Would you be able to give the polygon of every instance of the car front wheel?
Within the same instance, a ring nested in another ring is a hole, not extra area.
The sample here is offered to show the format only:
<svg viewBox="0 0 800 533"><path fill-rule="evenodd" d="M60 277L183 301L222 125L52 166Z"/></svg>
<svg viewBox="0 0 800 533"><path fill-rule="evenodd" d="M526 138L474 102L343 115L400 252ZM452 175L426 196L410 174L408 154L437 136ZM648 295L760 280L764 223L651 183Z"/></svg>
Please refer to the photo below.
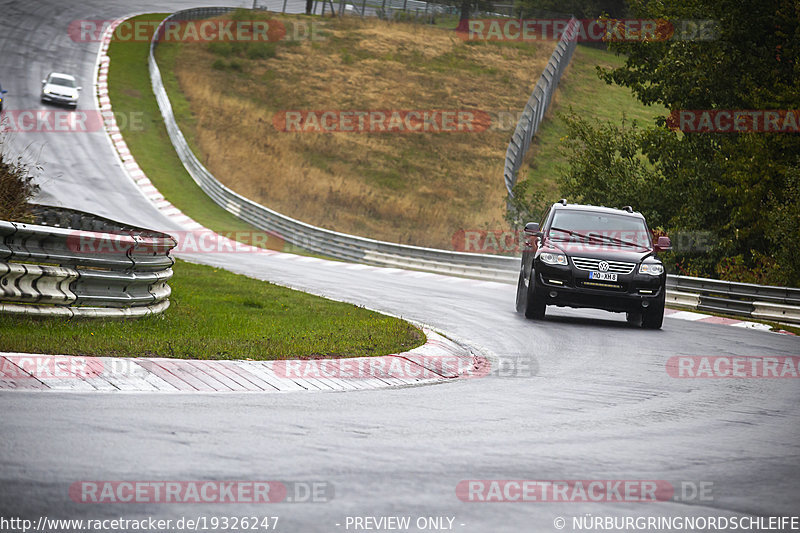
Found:
<svg viewBox="0 0 800 533"><path fill-rule="evenodd" d="M641 311L627 311L626 314L626 319L628 323L635 326L641 325L642 315Z"/></svg>
<svg viewBox="0 0 800 533"><path fill-rule="evenodd" d="M523 271L521 271L518 280L518 284L516 294L516 300L515 307L517 312L520 313L524 312L527 300L527 289L524 283L524 276Z"/></svg>
<svg viewBox="0 0 800 533"><path fill-rule="evenodd" d="M663 322L664 311L665 305L665 301L664 296L656 303L643 310L642 319L642 327L646 329L661 329Z"/></svg>
<svg viewBox="0 0 800 533"><path fill-rule="evenodd" d="M546 304L543 295L536 289L535 278L535 273L532 268L526 293L525 312L526 318L533 319L540 319L545 316Z"/></svg>

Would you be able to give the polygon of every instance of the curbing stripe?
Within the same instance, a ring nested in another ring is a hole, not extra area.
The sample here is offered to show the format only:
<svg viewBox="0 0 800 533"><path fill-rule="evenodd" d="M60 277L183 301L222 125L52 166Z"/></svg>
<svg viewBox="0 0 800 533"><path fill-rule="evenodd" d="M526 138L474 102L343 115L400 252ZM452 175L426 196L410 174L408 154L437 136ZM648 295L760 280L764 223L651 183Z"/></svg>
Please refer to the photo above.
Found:
<svg viewBox="0 0 800 533"><path fill-rule="evenodd" d="M149 373L163 380L180 392L195 392L198 390L193 386L159 365L152 360L138 360L138 364L144 368Z"/></svg>
<svg viewBox="0 0 800 533"><path fill-rule="evenodd" d="M253 373L231 362L226 362L230 372L239 375L242 380L247 381L264 391L275 392L280 390L279 388L260 378Z"/></svg>
<svg viewBox="0 0 800 533"><path fill-rule="evenodd" d="M247 392L252 393L353 391L390 388L439 383L468 375L476 366L476 358L468 347L424 328L428 341L425 345L403 353L371 358L318 359L314 368L367 368L367 377L327 376L322 370L313 376L285 377L286 370L276 371L276 361L257 361L243 360L221 361L154 358L122 358L0 353L0 390L48 390L82 392L170 392L195 393ZM439 377L414 377L436 373L441 357L461 361L462 375L452 373ZM64 367L86 369L73 375L55 376L38 368L51 369L57 367L56 360ZM37 367L33 373L16 364L14 357L27 359L27 365ZM465 369L462 362L467 358L474 363ZM400 371L410 375L395 375L394 368L404 368ZM43 371L45 375L33 375Z"/></svg>

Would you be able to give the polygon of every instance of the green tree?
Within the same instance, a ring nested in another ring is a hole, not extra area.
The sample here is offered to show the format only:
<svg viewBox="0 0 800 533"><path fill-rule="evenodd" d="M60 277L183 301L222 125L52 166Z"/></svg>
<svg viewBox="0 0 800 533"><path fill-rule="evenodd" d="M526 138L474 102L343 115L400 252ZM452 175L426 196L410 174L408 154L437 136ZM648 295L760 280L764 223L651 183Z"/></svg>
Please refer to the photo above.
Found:
<svg viewBox="0 0 800 533"><path fill-rule="evenodd" d="M676 38L665 41L611 43L610 48L627 56L625 66L600 73L606 81L629 87L644 104L660 103L672 111L713 109L744 110L800 109L800 4L793 0L664 0L660 2L631 0L631 8L636 17L675 20ZM800 134L771 132L767 133L691 133L655 136L663 142L644 145L644 151L669 179L687 187L686 199L711 215L692 218L717 232L722 249L730 256L742 255L746 264L755 267L758 261L785 245L772 230L768 209L770 205L791 206L789 176L800 150ZM693 28L691 21L712 20L714 32L693 41L691 32L681 35L682 28ZM791 268L783 268L785 282L797 284L800 280ZM656 127L665 129L665 122L660 120Z"/></svg>
<svg viewBox="0 0 800 533"><path fill-rule="evenodd" d="M798 186L800 134L772 132L697 133L672 131L665 116L643 129L635 125L592 124L572 116L567 143L572 152L568 174L561 179L563 195L609 206L631 204L644 212L653 224L670 230L711 231L716 236L712 247L701 257L675 257L690 273L744 278L748 268L758 280L800 286ZM672 112L683 110L800 110L800 4L793 0L630 0L632 17L671 20L677 33L669 40L614 42L609 47L627 58L622 67L598 72L607 82L626 86L645 104L661 104ZM699 21L712 21L703 25L711 32L692 34Z"/></svg>

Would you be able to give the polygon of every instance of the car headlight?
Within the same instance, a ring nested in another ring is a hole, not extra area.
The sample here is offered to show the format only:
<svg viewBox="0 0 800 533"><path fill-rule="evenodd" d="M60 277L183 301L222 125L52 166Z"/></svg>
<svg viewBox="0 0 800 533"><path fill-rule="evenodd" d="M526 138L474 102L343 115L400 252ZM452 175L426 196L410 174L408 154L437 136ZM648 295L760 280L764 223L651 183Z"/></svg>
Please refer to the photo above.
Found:
<svg viewBox="0 0 800 533"><path fill-rule="evenodd" d="M541 253L539 257L544 263L552 265L566 265L568 264L566 255L561 254L545 253Z"/></svg>
<svg viewBox="0 0 800 533"><path fill-rule="evenodd" d="M43 92L45 93L43 94L51 94L51 90L47 89L46 88Z"/></svg>
<svg viewBox="0 0 800 533"><path fill-rule="evenodd" d="M650 263L642 263L639 269L639 273L643 274L647 274L655 276L661 275L664 272L664 268L662 264Z"/></svg>

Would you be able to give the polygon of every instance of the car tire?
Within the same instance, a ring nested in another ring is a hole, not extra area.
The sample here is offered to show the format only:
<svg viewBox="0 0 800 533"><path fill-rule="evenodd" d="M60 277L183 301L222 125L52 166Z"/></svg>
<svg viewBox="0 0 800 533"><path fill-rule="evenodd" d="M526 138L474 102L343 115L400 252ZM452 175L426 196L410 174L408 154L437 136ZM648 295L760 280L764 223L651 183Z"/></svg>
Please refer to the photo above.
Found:
<svg viewBox="0 0 800 533"><path fill-rule="evenodd" d="M663 296L656 304L652 305L644 310L642 316L642 327L646 329L661 329L663 322L665 304L665 300Z"/></svg>
<svg viewBox="0 0 800 533"><path fill-rule="evenodd" d="M518 282L516 297L516 302L515 307L517 312L521 313L525 311L527 300L527 289L524 283L524 275L523 271L520 271Z"/></svg>
<svg viewBox="0 0 800 533"><path fill-rule="evenodd" d="M630 311L626 313L626 321L630 324L636 326L640 326L642 319L642 311Z"/></svg>
<svg viewBox="0 0 800 533"><path fill-rule="evenodd" d="M540 319L544 318L546 309L546 303L541 294L541 293L536 290L535 279L535 273L532 268L526 293L526 299L524 308L526 318L531 319Z"/></svg>

